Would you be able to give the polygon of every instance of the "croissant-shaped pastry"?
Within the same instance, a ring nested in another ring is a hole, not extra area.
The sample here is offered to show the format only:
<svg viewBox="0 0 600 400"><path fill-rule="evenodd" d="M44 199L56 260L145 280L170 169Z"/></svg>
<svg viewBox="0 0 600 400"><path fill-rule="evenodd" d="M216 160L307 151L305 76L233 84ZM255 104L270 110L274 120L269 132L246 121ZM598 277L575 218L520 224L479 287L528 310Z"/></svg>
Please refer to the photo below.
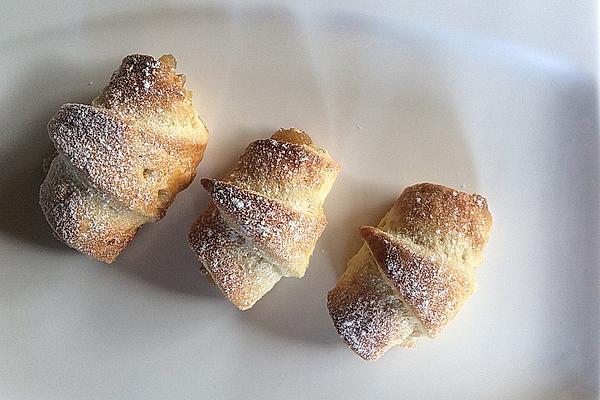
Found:
<svg viewBox="0 0 600 400"><path fill-rule="evenodd" d="M231 172L222 181L203 178L202 183L211 198L211 203L190 229L189 245L202 263L203 271L240 310L249 309L283 277L303 277L316 243L326 224L322 206L325 198L329 192L339 171L339 167L326 151L315 146L308 134L296 129L281 129L273 134L270 139L258 140L249 145Z"/></svg>
<svg viewBox="0 0 600 400"><path fill-rule="evenodd" d="M195 169L203 156L209 133L192 106L191 92L184 88L185 76L176 73L176 60L172 55L166 55L156 59L150 56L136 54L126 57L106 88L90 105L64 104L48 123L48 132L58 154L53 160L40 190L40 205L56 237L68 245L98 260L111 263L133 237L142 224L161 219L178 192L186 188L195 176Z"/></svg>
<svg viewBox="0 0 600 400"><path fill-rule="evenodd" d="M360 231L365 243L358 253L349 261L347 269L338 282L336 287L328 293L328 309L338 333L357 354L367 360L376 360L394 345L410 347L419 336L434 337L454 316L475 287L474 269L479 263L491 229L492 219L487 207L486 199L479 195L460 192L440 185L424 183L408 187L381 221L378 227L362 226Z"/></svg>

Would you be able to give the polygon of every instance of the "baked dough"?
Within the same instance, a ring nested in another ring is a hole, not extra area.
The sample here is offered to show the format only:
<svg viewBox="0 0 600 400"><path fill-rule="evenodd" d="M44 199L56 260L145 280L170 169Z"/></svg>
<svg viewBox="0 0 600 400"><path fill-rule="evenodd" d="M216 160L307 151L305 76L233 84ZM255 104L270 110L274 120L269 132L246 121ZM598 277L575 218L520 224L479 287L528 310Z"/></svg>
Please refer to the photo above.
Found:
<svg viewBox="0 0 600 400"><path fill-rule="evenodd" d="M176 73L176 59L171 55L164 55L158 59L145 55L134 54L126 57L118 70L114 72L108 85L90 105L68 103L62 106L48 124L48 132L58 154L53 160L40 190L40 206L56 237L68 245L94 258L109 263L113 262L143 224L161 219L179 191L185 189L195 177L195 170L203 156L209 133L192 106L192 94L184 88L185 76Z"/></svg>
<svg viewBox="0 0 600 400"><path fill-rule="evenodd" d="M336 287L328 293L328 309L338 333L357 354L367 360L376 360L390 348L396 345L407 347L414 345L416 338L423 336L435 337L454 316L475 287L474 268L480 263L492 224L492 218L488 210L486 199L479 195L465 193L440 185L422 183L407 188L381 221L378 227L364 226L360 228L360 233L365 242L357 254L349 261L347 269L338 282Z"/></svg>
<svg viewBox="0 0 600 400"><path fill-rule="evenodd" d="M317 241L326 226L322 205L339 171L339 167L326 151L315 146L308 134L293 128L276 131L270 139L258 140L248 146L236 165L223 180L203 179L202 183L212 199L207 208L193 225L189 234L189 245L202 263L204 271L221 290L227 298L243 311L250 308L283 277L303 277Z"/></svg>

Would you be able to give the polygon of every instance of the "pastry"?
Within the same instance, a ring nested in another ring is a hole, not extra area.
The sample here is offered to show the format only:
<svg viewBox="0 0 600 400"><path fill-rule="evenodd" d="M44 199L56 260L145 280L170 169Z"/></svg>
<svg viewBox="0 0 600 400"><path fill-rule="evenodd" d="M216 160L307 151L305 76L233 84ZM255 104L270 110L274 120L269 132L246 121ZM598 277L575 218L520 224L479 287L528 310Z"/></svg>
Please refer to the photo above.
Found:
<svg viewBox="0 0 600 400"><path fill-rule="evenodd" d="M192 104L192 94L184 88L185 76L176 73L176 59L171 55L164 55L158 59L145 55L134 54L126 57L101 94L89 105L68 103L63 105L48 124L48 133L57 151L40 190L40 206L56 237L71 247L92 257L107 263L113 262L143 224L161 219L179 191L185 189L195 177L195 170L203 156L208 137L207 129L194 110Z"/></svg>
<svg viewBox="0 0 600 400"><path fill-rule="evenodd" d="M474 270L481 260L483 250L487 242L492 222L485 197L475 194L468 194L439 185L424 183L408 187L381 221L378 227L364 226L360 228L360 233L365 242L357 254L349 261L347 269L327 297L328 309L338 333L358 355L367 360L376 360L390 348L396 345L411 347L420 336L435 337L455 315L475 287Z"/></svg>
<svg viewBox="0 0 600 400"><path fill-rule="evenodd" d="M191 228L188 239L191 248L202 264L203 271L239 309L245 310L251 307L283 277L303 277L316 243L326 224L322 205L339 171L339 166L324 149L316 147L308 135L297 129L281 129L273 134L270 139L257 140L248 146L236 165L223 180L203 179L202 183L210 197L210 203Z"/></svg>

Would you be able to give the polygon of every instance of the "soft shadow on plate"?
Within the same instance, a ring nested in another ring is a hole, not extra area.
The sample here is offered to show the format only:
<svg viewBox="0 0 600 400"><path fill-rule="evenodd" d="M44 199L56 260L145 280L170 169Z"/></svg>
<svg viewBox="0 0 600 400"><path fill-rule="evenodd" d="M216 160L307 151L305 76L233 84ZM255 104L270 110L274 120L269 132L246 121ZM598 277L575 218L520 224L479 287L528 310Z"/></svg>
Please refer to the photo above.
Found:
<svg viewBox="0 0 600 400"><path fill-rule="evenodd" d="M186 191L180 193L163 219L143 226L129 245L112 266L122 273L129 275L165 290L201 296L217 297L221 294L202 277L199 271L200 264L188 246L187 241L187 236L189 228L196 218L189 216L197 214L205 207L207 200L199 183L195 180Z"/></svg>

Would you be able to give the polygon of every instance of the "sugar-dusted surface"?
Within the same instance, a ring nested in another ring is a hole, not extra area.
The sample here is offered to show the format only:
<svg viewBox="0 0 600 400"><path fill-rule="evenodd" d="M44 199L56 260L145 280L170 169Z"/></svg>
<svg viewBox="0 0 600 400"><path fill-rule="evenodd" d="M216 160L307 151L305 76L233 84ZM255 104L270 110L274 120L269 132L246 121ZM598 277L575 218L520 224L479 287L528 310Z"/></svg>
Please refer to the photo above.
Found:
<svg viewBox="0 0 600 400"><path fill-rule="evenodd" d="M203 179L202 183L225 221L255 246L263 251L280 266L281 273L285 276L303 277L306 267L307 259L311 254L318 239L326 225L325 217L321 214L301 213L291 208L284 203L266 197L252 191L241 189L231 183L214 180Z"/></svg>
<svg viewBox="0 0 600 400"><path fill-rule="evenodd" d="M281 130L273 135L278 138L263 139L252 142L241 156L238 162L226 179L233 182L241 188L251 190L285 202L293 208L301 212L309 211L318 213L335 177L339 171L339 167L324 150L314 147L311 142L304 142L296 143L287 141L290 135L283 135ZM303 131L291 130L298 135L306 135Z"/></svg>
<svg viewBox="0 0 600 400"><path fill-rule="evenodd" d="M132 142L143 140L126 123L105 111L91 106L79 104L64 104L49 123L48 130L57 150L66 157L81 174L97 188L128 208L152 217L156 214L157 204L157 188L153 190L153 180L145 179L140 170L140 158L150 165L156 163L160 156L153 141L149 141L139 145L132 146Z"/></svg>
<svg viewBox="0 0 600 400"><path fill-rule="evenodd" d="M481 258L483 249L487 241L492 222L485 199L479 195L472 195L439 185L425 183L414 185L405 189L392 208L381 221L378 228L362 226L361 235L366 243L361 250L349 263L348 268L328 297L328 308L338 332L358 355L366 359L377 359L393 345L409 345L413 343L413 339L423 335L434 336L454 317L463 303L474 289L474 277L473 270Z"/></svg>
<svg viewBox="0 0 600 400"><path fill-rule="evenodd" d="M360 234L366 242L373 257L385 276L396 290L399 297L425 328L429 335L434 336L452 319L464 301L474 291L474 282L470 275L461 268L449 264L446 255L427 252L421 247L406 239L397 237L373 227L363 227Z"/></svg>
<svg viewBox="0 0 600 400"><path fill-rule="evenodd" d="M282 275L278 265L271 262L260 254L250 241L229 226L224 220L215 206L211 205L199 218L191 229L189 237L189 245L202 262L202 270L220 289L227 298L239 308L243 310L248 309L277 283Z"/></svg>
<svg viewBox="0 0 600 400"><path fill-rule="evenodd" d="M395 292L382 275L370 254L367 246L363 245L357 254L349 261L347 270L337 286L327 294L328 307L335 326L339 334L353 351L366 360L376 360L394 345L401 345L407 347L413 345L412 336L418 334L419 327L417 322L406 310Z"/></svg>
<svg viewBox="0 0 600 400"><path fill-rule="evenodd" d="M415 243L424 247L438 254L443 254L451 264L458 266L465 265L472 267L478 264L488 239L492 223L492 218L485 198L481 195L462 192L445 186L425 183L410 186L402 193L392 208L380 222L379 228L394 235L408 238Z"/></svg>
<svg viewBox="0 0 600 400"><path fill-rule="evenodd" d="M120 66L112 75L110 83L94 101L92 105L116 111L121 117L136 119L143 116L147 118L162 114L166 115L171 114L177 109L186 98L187 91L182 87L186 78L182 75L177 75L175 70L176 62L172 56L167 55L157 59L149 55L133 54L124 58Z"/></svg>
<svg viewBox="0 0 600 400"><path fill-rule="evenodd" d="M78 104L64 104L48 125L48 131L58 151L66 156L76 169L95 187L110 196L125 207L153 219L161 218L179 190L189 184L195 175L192 160L183 156L171 146L172 140L163 138L152 130L133 127L104 109Z"/></svg>
<svg viewBox="0 0 600 400"><path fill-rule="evenodd" d="M113 261L132 238L142 224L149 220L145 217L134 212L125 210L119 205L81 179L78 173L64 156L60 155L54 158L46 178L40 190L40 205L57 238L67 243L72 247L88 255L109 263Z"/></svg>
<svg viewBox="0 0 600 400"><path fill-rule="evenodd" d="M241 309L249 308L268 291L283 276L303 277L316 243L326 224L322 204L340 168L325 151L314 146L306 133L293 128L276 132L271 139L255 141L248 146L237 164L223 181L204 179L203 183L213 201L192 227L189 236L190 246L215 282L232 302Z"/></svg>
<svg viewBox="0 0 600 400"><path fill-rule="evenodd" d="M171 55L165 55L157 59L149 55L133 54L124 58L118 70L113 73L109 84L92 103L93 106L109 110L120 118L128 121L133 126L145 128L149 125L163 137L175 138L184 135L188 140L201 143L205 141L206 137L202 121L198 117L192 106L192 93L184 88L185 76L176 72L176 59ZM193 135L186 134L185 129L190 133L197 131Z"/></svg>
<svg viewBox="0 0 600 400"><path fill-rule="evenodd" d="M183 88L184 77L175 73L175 59L171 56L164 56L159 59L142 55L132 55L125 58L100 96L93 101L92 105L64 104L48 124L48 133L61 157L61 165L68 163L67 167L51 171L50 178L70 170L70 180L75 176L86 185L85 202L79 195L59 196L48 180L42 186L41 203L47 202L55 195L53 213L58 213L63 208L56 206L57 201L71 202L64 207L65 216L59 218L49 215L50 209L42 204L48 221L59 238L69 245L82 250L77 235L83 230L72 228L102 218L101 205L93 214L88 207L80 207L81 202L103 204L108 201L118 215L110 215L111 229L100 223L96 224L95 235L88 237L85 253L105 261L111 262L131 239L141 224L162 218L178 192L189 186L195 175L195 169L202 157L207 139L207 131L191 106L191 94ZM104 255L103 246L111 249L109 258ZM136 220L135 230L125 221ZM76 213L67 213L68 209L78 209ZM120 236L129 237L125 242Z"/></svg>

